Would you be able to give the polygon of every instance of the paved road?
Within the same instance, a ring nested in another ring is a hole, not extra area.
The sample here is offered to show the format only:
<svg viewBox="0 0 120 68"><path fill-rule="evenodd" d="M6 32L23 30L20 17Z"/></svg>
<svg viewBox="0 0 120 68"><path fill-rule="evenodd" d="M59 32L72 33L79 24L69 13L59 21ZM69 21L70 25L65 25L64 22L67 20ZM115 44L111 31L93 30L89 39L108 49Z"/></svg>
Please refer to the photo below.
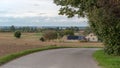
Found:
<svg viewBox="0 0 120 68"><path fill-rule="evenodd" d="M67 48L65 49L61 49L49 50L35 53L19 58L8 63L0 67L1 68L99 68L99 67L92 57L93 52L99 49L93 48Z"/></svg>

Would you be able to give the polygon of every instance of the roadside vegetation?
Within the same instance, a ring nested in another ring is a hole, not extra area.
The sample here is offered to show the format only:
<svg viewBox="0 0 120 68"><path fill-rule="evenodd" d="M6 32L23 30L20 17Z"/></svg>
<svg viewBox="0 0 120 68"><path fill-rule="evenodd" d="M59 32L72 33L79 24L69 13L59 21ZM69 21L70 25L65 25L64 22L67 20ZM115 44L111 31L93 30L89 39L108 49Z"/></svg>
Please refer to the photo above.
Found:
<svg viewBox="0 0 120 68"><path fill-rule="evenodd" d="M101 39L102 39L102 40L105 45L104 52L110 55L114 55L113 54L118 56L119 55L120 57L120 38L119 40L120 34L120 0L66 0L68 1L62 0L54 0L54 2L56 5L61 6L61 7L59 11L60 16L61 15L65 15L69 18L73 17L78 16L78 18L83 17L85 18L86 17L88 18L88 22L91 28L96 35Z"/></svg>
<svg viewBox="0 0 120 68"><path fill-rule="evenodd" d="M98 61L99 65L103 68L120 68L120 56L114 56L105 54L103 50L98 50L100 51L96 51L94 54L94 58Z"/></svg>
<svg viewBox="0 0 120 68"><path fill-rule="evenodd" d="M0 66L12 60L26 55L36 52L40 52L41 51L53 49L66 48L80 48L82 47L78 47L64 46L60 46L52 45L48 45L50 46L40 47L42 48L37 48L25 50L15 53L10 54L0 57ZM90 46L88 47L83 47L86 48L97 48L95 47Z"/></svg>
<svg viewBox="0 0 120 68"><path fill-rule="evenodd" d="M65 48L69 48L67 47L63 46L65 47L61 46L56 46L52 45L54 46L50 46L39 48L26 50L19 52L11 54L1 57L0 58L0 65L2 65L14 59L28 54L36 52L45 50L52 49Z"/></svg>

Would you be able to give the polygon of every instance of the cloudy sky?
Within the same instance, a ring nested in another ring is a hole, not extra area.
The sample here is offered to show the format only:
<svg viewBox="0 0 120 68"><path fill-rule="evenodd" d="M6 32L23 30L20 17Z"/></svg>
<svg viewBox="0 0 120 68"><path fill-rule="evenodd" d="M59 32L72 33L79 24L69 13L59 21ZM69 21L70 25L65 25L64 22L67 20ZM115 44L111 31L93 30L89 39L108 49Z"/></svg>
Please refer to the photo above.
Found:
<svg viewBox="0 0 120 68"><path fill-rule="evenodd" d="M0 26L9 26L13 25L18 26L87 26L87 19L85 18L76 18L78 17L71 18L69 19L65 16L58 15L58 11L60 7L56 6L53 2L53 0L0 0Z"/></svg>

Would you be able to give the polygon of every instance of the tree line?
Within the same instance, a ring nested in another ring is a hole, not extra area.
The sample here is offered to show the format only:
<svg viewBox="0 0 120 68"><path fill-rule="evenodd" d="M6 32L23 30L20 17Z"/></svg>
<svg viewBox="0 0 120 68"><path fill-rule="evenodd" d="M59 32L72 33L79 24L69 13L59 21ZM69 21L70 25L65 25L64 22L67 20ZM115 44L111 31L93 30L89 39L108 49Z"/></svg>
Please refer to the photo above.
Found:
<svg viewBox="0 0 120 68"><path fill-rule="evenodd" d="M25 26L21 27L23 26L19 27L12 25L13 26L5 27L0 28L0 32L13 32L17 31L26 32L42 32L48 30L60 31L65 30L71 30L77 32L80 30L83 30L87 28L85 27L82 28L78 27L60 27L48 28L50 27L42 28L29 26Z"/></svg>
<svg viewBox="0 0 120 68"><path fill-rule="evenodd" d="M1 27L0 32L14 32L20 30L18 31L25 32L39 32L37 31L41 30L36 27L28 27L30 26L22 27L16 27L13 25L9 27L6 27L2 28Z"/></svg>

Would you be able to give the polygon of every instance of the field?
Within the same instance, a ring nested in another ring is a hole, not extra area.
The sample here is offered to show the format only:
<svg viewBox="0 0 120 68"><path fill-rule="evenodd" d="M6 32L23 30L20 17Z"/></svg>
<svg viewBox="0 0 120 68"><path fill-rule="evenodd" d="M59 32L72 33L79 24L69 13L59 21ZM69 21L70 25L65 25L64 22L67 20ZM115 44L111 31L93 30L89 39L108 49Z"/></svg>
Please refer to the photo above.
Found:
<svg viewBox="0 0 120 68"><path fill-rule="evenodd" d="M22 33L22 37L20 39L16 39L13 35L13 33L0 33L0 56L2 56L13 53L28 49L38 48L50 45L65 46L81 47L103 47L102 43L88 43L74 42L59 42L51 41L43 42L39 41L39 39L41 36L41 34L39 33Z"/></svg>

